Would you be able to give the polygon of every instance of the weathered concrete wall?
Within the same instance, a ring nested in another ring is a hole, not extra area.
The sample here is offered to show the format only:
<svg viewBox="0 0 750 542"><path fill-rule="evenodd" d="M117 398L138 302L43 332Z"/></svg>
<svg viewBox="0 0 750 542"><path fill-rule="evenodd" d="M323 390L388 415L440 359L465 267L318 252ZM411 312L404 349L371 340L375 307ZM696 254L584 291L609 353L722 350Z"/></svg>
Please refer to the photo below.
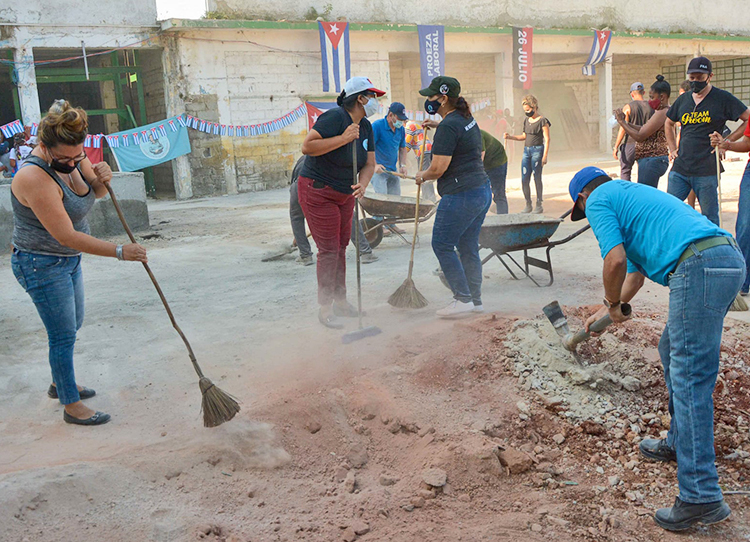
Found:
<svg viewBox="0 0 750 542"><path fill-rule="evenodd" d="M154 25L157 19L156 4L155 0L79 0L73 4L67 4L52 2L45 0L27 0L23 2L4 2L0 14L0 22L7 22L17 24L38 24L54 26L71 25L75 27L84 26L145 26Z"/></svg>
<svg viewBox="0 0 750 542"><path fill-rule="evenodd" d="M208 11L219 11L250 19L279 20L301 20L312 7L322 14L329 3L332 7L329 18L346 17L351 21L484 26L526 25L544 28L599 28L608 27L619 30L674 32L704 32L750 34L750 28L739 14L746 13L747 0L684 0L675 5L675 9L654 9L654 3L646 0L580 0L576 2L553 0L478 0L448 5L431 3L424 0L405 2L398 0L372 0L368 2L352 2L348 0L279 0L272 2L265 0L208 0Z"/></svg>
<svg viewBox="0 0 750 542"><path fill-rule="evenodd" d="M149 220L147 202L144 181L142 173L117 173L113 174L112 186L130 227L134 231L141 231L149 228ZM96 202L88 217L92 233L95 237L118 236L123 238L123 242L127 242L124 231L110 198L108 196ZM0 253L9 253L13 227L13 221L10 184L0 185Z"/></svg>

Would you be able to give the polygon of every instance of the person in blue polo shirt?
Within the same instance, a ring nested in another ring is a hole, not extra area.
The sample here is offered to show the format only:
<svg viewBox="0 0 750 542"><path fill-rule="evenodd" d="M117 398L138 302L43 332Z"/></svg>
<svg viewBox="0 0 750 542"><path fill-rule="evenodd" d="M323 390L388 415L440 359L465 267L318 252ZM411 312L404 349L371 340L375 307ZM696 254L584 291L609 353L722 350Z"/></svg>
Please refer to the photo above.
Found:
<svg viewBox="0 0 750 542"><path fill-rule="evenodd" d="M724 317L742 285L745 275L745 262L735 240L725 231L675 197L646 185L612 180L601 168L587 167L576 173L569 186L570 195L575 203L571 220L587 218L598 241L603 259L604 306L587 320L585 328L608 313L614 323L621 323L629 318L622 313L621 305L632 300L647 278L670 289L668 320L659 344L659 349L669 396L669 409L672 419L666 440L645 439L638 446L646 458L661 461L677 460L679 492L673 507L659 509L653 517L659 526L670 531L684 530L696 523L711 524L723 521L732 513L723 499L715 463L712 396L718 373Z"/></svg>
<svg viewBox="0 0 750 542"><path fill-rule="evenodd" d="M408 149L406 147L404 121L408 120L405 111L405 106L397 101L390 105L388 114L384 118L373 122L372 126L376 152L376 169L372 179L372 185L375 191L382 194L401 195L400 178L391 173L398 172L406 174L405 162Z"/></svg>

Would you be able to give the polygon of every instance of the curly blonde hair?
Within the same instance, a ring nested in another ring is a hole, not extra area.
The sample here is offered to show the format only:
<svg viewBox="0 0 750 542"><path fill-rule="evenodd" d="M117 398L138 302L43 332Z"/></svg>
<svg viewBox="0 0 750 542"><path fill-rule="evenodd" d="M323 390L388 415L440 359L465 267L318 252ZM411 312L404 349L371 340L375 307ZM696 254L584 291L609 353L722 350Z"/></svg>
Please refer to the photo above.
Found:
<svg viewBox="0 0 750 542"><path fill-rule="evenodd" d="M51 148L59 144L73 146L79 145L83 143L88 132L88 120L86 112L80 108L74 108L67 100L56 100L49 109L46 116L42 119L39 128L39 139L46 147Z"/></svg>
<svg viewBox="0 0 750 542"><path fill-rule="evenodd" d="M539 106L537 98L533 95L527 95L523 97L522 105L527 105L536 110L540 107Z"/></svg>

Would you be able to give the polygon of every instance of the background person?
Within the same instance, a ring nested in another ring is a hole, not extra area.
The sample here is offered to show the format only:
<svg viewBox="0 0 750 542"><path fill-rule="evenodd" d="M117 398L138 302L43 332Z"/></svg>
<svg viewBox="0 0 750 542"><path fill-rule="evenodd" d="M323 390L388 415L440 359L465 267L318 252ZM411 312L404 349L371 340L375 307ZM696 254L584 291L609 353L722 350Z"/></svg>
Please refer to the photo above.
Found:
<svg viewBox="0 0 750 542"><path fill-rule="evenodd" d="M33 149L26 142L26 136L22 133L14 134L13 146L10 152L9 159L11 170L14 174L17 173L27 158L31 153Z"/></svg>
<svg viewBox="0 0 750 542"><path fill-rule="evenodd" d="M722 131L727 121L747 121L750 116L750 109L738 99L728 92L712 86L710 82L713 75L711 61L705 57L696 57L690 61L687 71L691 86L691 91L679 96L667 113L665 129L671 160L673 164L669 175L668 192L684 202L691 189L696 193L703 214L716 224L719 225L718 185L716 160L710 138L710 133ZM681 123L679 151L676 144L675 128L677 123ZM742 136L742 126L728 138L733 141Z"/></svg>
<svg viewBox="0 0 750 542"><path fill-rule="evenodd" d="M408 120L405 111L405 106L397 101L390 105L388 113L384 118L374 121L372 125L376 151L376 167L371 184L376 193L396 195L401 196L400 178L391 173L398 172L405 175L407 170L405 163L407 152L405 137L406 133L404 122Z"/></svg>
<svg viewBox="0 0 750 542"><path fill-rule="evenodd" d="M669 166L669 154L664 127L671 91L671 87L662 75L657 75L655 80L650 89L650 99L648 103L654 112L650 119L642 126L637 126L627 122L625 112L621 109L616 110L614 114L618 122L629 138L635 142L635 159L638 164L638 183L658 188L659 179L665 174Z"/></svg>
<svg viewBox="0 0 750 542"><path fill-rule="evenodd" d="M622 303L629 303L642 287L646 277L659 284L669 287L669 315L658 348L663 365L672 421L666 440L644 439L639 446L641 453L648 458L667 462L677 456L679 492L673 507L659 509L654 517L657 524L666 530L684 530L696 523L711 524L725 520L731 513L722 496L715 463L712 397L718 373L724 318L744 280L745 263L734 239L726 232L669 194L625 181L613 180L600 168L587 167L577 173L570 183L569 191L574 203L571 219L575 221L587 218L598 241L603 259L604 306L587 320L585 329L607 313L616 324L628 319L621 311Z"/></svg>
<svg viewBox="0 0 750 542"><path fill-rule="evenodd" d="M641 82L636 82L631 85L630 92L631 102L622 108L626 118L626 122L639 127L644 125L652 115L653 111L650 107L644 100L645 91L644 86ZM618 133L613 152L613 155L617 160L619 152L619 159L621 166L620 178L624 180L631 180L632 168L635 162L635 142L628 135L625 130L621 127Z"/></svg>
<svg viewBox="0 0 750 542"><path fill-rule="evenodd" d="M688 92L691 90L690 81L685 79L680 85L678 93L680 96L686 92ZM687 199L689 205L695 210L697 198L695 192L691 189ZM677 134L676 139L676 145L679 149L680 139L680 127L679 122L676 127Z"/></svg>
<svg viewBox="0 0 750 542"><path fill-rule="evenodd" d="M375 146L371 125L367 118L378 111L377 98L385 93L375 88L366 77L354 77L347 81L337 101L339 106L323 113L305 138L301 151L307 156L298 180L299 201L318 249L317 273L318 285L319 321L327 327L338 329L343 327L337 316L357 317L357 310L346 300L346 248L350 239L355 198L363 196L375 170ZM358 181L353 185L352 145L356 147Z"/></svg>
<svg viewBox="0 0 750 542"><path fill-rule="evenodd" d="M441 198L435 217L432 236L432 246L446 279L454 294L454 301L435 313L440 317L452 317L463 313L483 311L481 297L482 269L478 243L480 230L491 201L492 194L488 178L482 163L482 144L480 130L470 111L469 104L460 95L461 85L456 78L441 76L433 79L430 86L419 91L422 96L426 96L425 109L428 114L437 114L443 117L436 130L432 148L432 162L429 168L416 173L417 182L422 183L426 180L437 179L439 193Z"/></svg>
<svg viewBox="0 0 750 542"><path fill-rule="evenodd" d="M508 214L508 203L506 195L506 183L508 159L504 146L500 141L484 130L480 130L482 138L482 157L484 169L489 178L494 200L496 214Z"/></svg>
<svg viewBox="0 0 750 542"><path fill-rule="evenodd" d="M2 173L4 177L8 177L12 176L11 174L10 159L10 154L12 142L10 139L4 137L1 131L0 134L0 173Z"/></svg>
<svg viewBox="0 0 750 542"><path fill-rule="evenodd" d="M86 217L96 200L108 194L104 183L111 181L111 170L105 162L92 165L86 157L83 147L88 127L87 114L81 109L71 107L67 101L57 100L38 126L40 143L14 178L11 185L11 198L14 216L12 267L15 277L32 299L46 329L49 342L49 359L53 382L48 391L50 398L58 398L64 406L64 420L68 423L84 425L99 425L109 421L110 415L89 409L80 401L95 395L94 391L76 385L73 358L77 330L82 326L84 315L84 296L81 263L81 252L123 260L147 262L146 249L138 244L118 245L91 237Z"/></svg>
<svg viewBox="0 0 750 542"><path fill-rule="evenodd" d="M524 149L522 161L522 189L526 202L526 206L522 213L532 213L539 214L543 213L543 193L542 172L543 166L547 164L550 144L550 121L545 117L539 114L539 105L537 99L532 95L528 95L523 99L522 106L526 117L523 123L523 133L517 136L504 133L504 140L524 141ZM536 192L536 206L532 209L531 191L530 184L532 173L534 177Z"/></svg>

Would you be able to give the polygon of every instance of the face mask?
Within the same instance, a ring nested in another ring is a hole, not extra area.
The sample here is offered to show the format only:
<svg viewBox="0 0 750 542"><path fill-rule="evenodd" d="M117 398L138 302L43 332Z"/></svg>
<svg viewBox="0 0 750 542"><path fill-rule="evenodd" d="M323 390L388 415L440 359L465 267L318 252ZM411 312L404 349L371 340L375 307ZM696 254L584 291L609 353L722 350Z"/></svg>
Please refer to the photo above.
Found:
<svg viewBox="0 0 750 542"><path fill-rule="evenodd" d="M368 117L378 112L378 102L374 97L370 97L368 101L364 106L365 115Z"/></svg>
<svg viewBox="0 0 750 542"><path fill-rule="evenodd" d="M700 93L701 92L707 87L708 83L707 79L706 81L691 81L689 82L690 86L692 92L696 93Z"/></svg>
<svg viewBox="0 0 750 542"><path fill-rule="evenodd" d="M398 120L394 123L394 127L397 129L401 129L399 128L403 127L403 121Z"/></svg>
<svg viewBox="0 0 750 542"><path fill-rule="evenodd" d="M659 99L655 99L653 100L649 100L648 103L651 107L652 109L657 110L661 107L661 100Z"/></svg>
<svg viewBox="0 0 750 542"><path fill-rule="evenodd" d="M525 111L525 115L528 117L532 117L533 116L535 112L533 110L531 111Z"/></svg>
<svg viewBox="0 0 750 542"><path fill-rule="evenodd" d="M428 99L425 100L424 108L427 113L431 115L437 114L438 111L441 105L441 103L437 100L432 101Z"/></svg>
<svg viewBox="0 0 750 542"><path fill-rule="evenodd" d="M68 174L72 173L76 169L76 165L71 165L68 163L61 162L55 159L53 159L50 164L50 167L54 170L61 173Z"/></svg>

